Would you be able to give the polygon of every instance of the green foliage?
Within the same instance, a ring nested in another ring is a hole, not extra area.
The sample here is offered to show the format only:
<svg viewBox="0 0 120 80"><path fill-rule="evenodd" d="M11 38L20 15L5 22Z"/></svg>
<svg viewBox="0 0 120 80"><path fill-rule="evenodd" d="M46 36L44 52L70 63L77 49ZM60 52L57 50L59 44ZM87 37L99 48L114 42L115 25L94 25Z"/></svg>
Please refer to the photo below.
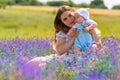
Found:
<svg viewBox="0 0 120 80"><path fill-rule="evenodd" d="M107 53L103 56L99 56L98 59L98 63L94 66L100 70L104 70L103 73L110 74L113 72L112 62L111 62L109 53ZM104 65L103 66L103 64L104 64Z"/></svg>
<svg viewBox="0 0 120 80"><path fill-rule="evenodd" d="M58 72L57 70L57 76L58 80L70 80L76 75L76 71L74 70L71 69L73 68L65 68L65 64L64 63L60 63L57 67Z"/></svg>
<svg viewBox="0 0 120 80"><path fill-rule="evenodd" d="M12 5L15 4L15 0L6 0L6 4L8 5Z"/></svg>
<svg viewBox="0 0 120 80"><path fill-rule="evenodd" d="M4 0L0 0L0 8L6 9L4 8L6 8L6 4L7 0L2 1Z"/></svg>
<svg viewBox="0 0 120 80"><path fill-rule="evenodd" d="M73 3L70 1L71 2L65 1L49 1L48 0L47 5L52 6L56 6L67 5L71 5L71 7Z"/></svg>
<svg viewBox="0 0 120 80"><path fill-rule="evenodd" d="M103 0L93 0L90 5L91 8L102 8L107 9L107 8L104 4Z"/></svg>
<svg viewBox="0 0 120 80"><path fill-rule="evenodd" d="M72 6L70 7L74 6L74 2L73 2L70 0L69 1L69 6Z"/></svg>
<svg viewBox="0 0 120 80"><path fill-rule="evenodd" d="M88 8L89 6L89 4L83 3L79 4L75 4L74 6L77 7L81 8L79 7Z"/></svg>
<svg viewBox="0 0 120 80"><path fill-rule="evenodd" d="M0 3L0 8L5 9L6 8L6 4L4 3Z"/></svg>
<svg viewBox="0 0 120 80"><path fill-rule="evenodd" d="M0 80L7 80L7 77L6 79L4 75L1 74L3 73L0 73Z"/></svg>
<svg viewBox="0 0 120 80"><path fill-rule="evenodd" d="M28 3L30 5L44 5L42 3L38 2L38 0L29 0Z"/></svg>
<svg viewBox="0 0 120 80"><path fill-rule="evenodd" d="M44 5L42 3L37 0L15 0L16 5L17 4L26 5Z"/></svg>
<svg viewBox="0 0 120 80"><path fill-rule="evenodd" d="M113 9L120 9L120 4L118 5L113 6L112 10Z"/></svg>
<svg viewBox="0 0 120 80"><path fill-rule="evenodd" d="M18 4L24 5L28 5L28 1L30 0L15 0L15 3Z"/></svg>
<svg viewBox="0 0 120 80"><path fill-rule="evenodd" d="M25 1L25 3L29 1L30 0L15 0L15 3L24 3Z"/></svg>

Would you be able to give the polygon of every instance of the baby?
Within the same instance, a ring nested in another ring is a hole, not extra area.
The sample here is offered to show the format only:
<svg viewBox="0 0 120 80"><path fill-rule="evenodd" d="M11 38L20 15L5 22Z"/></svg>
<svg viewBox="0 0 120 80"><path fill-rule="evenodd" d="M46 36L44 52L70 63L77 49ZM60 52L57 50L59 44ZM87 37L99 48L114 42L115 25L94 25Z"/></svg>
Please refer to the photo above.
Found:
<svg viewBox="0 0 120 80"><path fill-rule="evenodd" d="M75 23L76 23L73 27L73 28L77 28L81 30L80 33L81 35L81 31L83 31L84 29L84 31L89 33L89 35L90 33L94 42L97 46L98 50L99 49L102 47L101 38L100 39L101 34L100 30L97 29L96 26L97 28L97 23L89 18L89 12L86 10L88 9L82 8L80 9L79 9L74 13L75 19ZM82 38L78 36L77 40L75 40L74 44L75 42L74 47L74 53L81 54L82 51L85 51L85 48L82 48L81 44L78 43ZM68 34L69 36L72 32L72 29L70 29L70 32L69 30ZM82 26L84 27L81 27Z"/></svg>

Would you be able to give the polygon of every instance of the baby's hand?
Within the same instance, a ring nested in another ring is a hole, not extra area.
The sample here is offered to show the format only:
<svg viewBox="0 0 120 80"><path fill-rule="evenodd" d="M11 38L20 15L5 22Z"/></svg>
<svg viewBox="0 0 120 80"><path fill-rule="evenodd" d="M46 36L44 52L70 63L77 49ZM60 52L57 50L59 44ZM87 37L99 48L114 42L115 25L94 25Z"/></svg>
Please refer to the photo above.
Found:
<svg viewBox="0 0 120 80"><path fill-rule="evenodd" d="M88 24L87 22L84 27L86 27L90 26L89 22Z"/></svg>
<svg viewBox="0 0 120 80"><path fill-rule="evenodd" d="M91 25L88 23L86 23L84 27L84 31L89 32L90 30L89 26Z"/></svg>
<svg viewBox="0 0 120 80"><path fill-rule="evenodd" d="M83 54L82 53L81 51L78 51L74 52L76 57L78 57Z"/></svg>
<svg viewBox="0 0 120 80"><path fill-rule="evenodd" d="M82 53L82 52L80 48L76 46L75 45L74 50L75 56L77 57L83 54Z"/></svg>

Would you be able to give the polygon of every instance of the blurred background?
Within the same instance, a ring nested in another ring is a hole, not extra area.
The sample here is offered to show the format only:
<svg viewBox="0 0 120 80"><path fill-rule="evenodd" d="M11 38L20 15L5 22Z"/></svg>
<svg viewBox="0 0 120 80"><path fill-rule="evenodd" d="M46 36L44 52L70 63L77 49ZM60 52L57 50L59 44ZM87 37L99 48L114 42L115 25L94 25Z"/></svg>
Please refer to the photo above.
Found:
<svg viewBox="0 0 120 80"><path fill-rule="evenodd" d="M23 68L23 64L26 64L26 62L33 58L37 57L50 55L56 52L52 49L52 43L54 35L54 18L56 14L57 9L62 5L67 5L72 7L77 10L77 9L82 8L88 8L88 9L90 13L90 18L94 20L98 23L98 29L100 29L102 33L102 40L105 47L99 52L103 55L98 55L98 59L92 54L95 59L97 60L97 64L92 67L88 66L87 70L89 69L91 70L85 73L90 74L93 72L93 75L94 75L94 70L98 75L96 79L95 76L92 76L94 78L88 78L90 77L83 74L83 75L86 79L83 80L101 80L100 77L100 73L103 78L102 80L120 80L120 38L120 26L120 0L0 0L0 80L26 80L26 79L22 79L22 77L18 75L22 73L19 70L19 68ZM77 80L80 79L79 75L75 75L76 69L75 72L70 68L70 71L65 68L64 70L64 65L60 65L60 66L56 68L59 72L57 77L60 78L64 78L60 80L67 80L64 77L68 78L69 77L70 78L74 76ZM52 65L54 65L54 63L50 63L51 66L47 66L49 67L44 71L42 71L46 73L42 76L45 76L45 80L53 80L53 77L51 74L53 72ZM87 59L89 60L93 60L92 57L89 57L90 53ZM86 69L79 67L81 68L79 72L81 73L81 69L85 70ZM30 69L30 71L27 71L28 73L33 70ZM30 79L27 79L28 80L32 79L30 74ZM38 75L34 74L35 76L39 77ZM58 79L54 77L54 80ZM48 75L50 73L50 78ZM65 76L62 74L65 73ZM85 59L82 60L86 60L86 57ZM52 72L48 71L51 70ZM48 79L46 79L47 76ZM101 53L106 53L104 54ZM63 68L63 72L62 71Z"/></svg>
<svg viewBox="0 0 120 80"><path fill-rule="evenodd" d="M26 38L35 37L33 36L40 38L53 37L54 35L54 26L53 28L54 17L59 6L63 5L67 5L72 7L76 9L83 7L85 8L89 8L90 14L90 18L94 20L98 23L98 27L101 31L102 33L102 37L106 37L111 36L120 37L120 31L119 33L120 27L120 22L119 24L120 18L120 0L0 0L0 38L14 38L17 36L19 36L21 38Z"/></svg>

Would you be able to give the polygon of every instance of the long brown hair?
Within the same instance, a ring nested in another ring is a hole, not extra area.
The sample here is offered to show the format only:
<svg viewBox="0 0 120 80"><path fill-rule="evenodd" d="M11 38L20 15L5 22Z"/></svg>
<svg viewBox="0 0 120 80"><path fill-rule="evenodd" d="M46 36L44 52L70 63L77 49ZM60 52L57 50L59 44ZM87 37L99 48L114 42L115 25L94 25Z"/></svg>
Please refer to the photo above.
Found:
<svg viewBox="0 0 120 80"><path fill-rule="evenodd" d="M61 31L66 34L69 30L71 28L67 26L61 21L61 15L66 11L76 11L74 9L68 6L63 5L65 6L61 6L58 10L55 17L54 21L54 25L55 35L53 46L53 48L55 48L56 42L56 33L59 33L57 32Z"/></svg>

